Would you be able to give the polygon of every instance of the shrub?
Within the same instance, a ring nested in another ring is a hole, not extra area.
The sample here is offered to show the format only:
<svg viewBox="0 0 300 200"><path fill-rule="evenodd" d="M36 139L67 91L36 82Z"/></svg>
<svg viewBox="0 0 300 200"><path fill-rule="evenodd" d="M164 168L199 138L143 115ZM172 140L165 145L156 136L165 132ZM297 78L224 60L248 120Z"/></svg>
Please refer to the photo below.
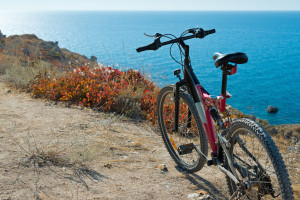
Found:
<svg viewBox="0 0 300 200"><path fill-rule="evenodd" d="M83 67L77 68L70 72L65 76L58 78L51 78L45 77L36 79L32 85L32 94L36 97L45 98L56 101L66 101L98 109L101 111L115 112L121 114L125 114L131 117L146 117L152 119L155 108L156 88L152 81L147 79L138 71L131 69L124 71L107 67L92 68L84 65Z"/></svg>

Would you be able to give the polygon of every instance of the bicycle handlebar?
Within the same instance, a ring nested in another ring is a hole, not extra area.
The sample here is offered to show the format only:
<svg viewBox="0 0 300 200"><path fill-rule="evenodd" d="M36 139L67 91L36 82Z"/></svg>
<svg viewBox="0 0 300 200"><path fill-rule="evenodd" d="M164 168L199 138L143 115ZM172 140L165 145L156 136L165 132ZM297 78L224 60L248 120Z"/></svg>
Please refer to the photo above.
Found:
<svg viewBox="0 0 300 200"><path fill-rule="evenodd" d="M186 37L181 37L171 40L164 42L162 42L161 44L160 39L162 36L156 38L153 43L150 44L146 46L140 47L135 50L138 52L140 52L148 50L156 50L160 48L162 46L170 44L179 42L181 40L186 40L194 38L198 38L201 39L210 34L212 34L216 32L215 29L208 30L206 31L202 29L201 29L198 31L193 31L193 30L195 29L190 29L188 30L189 32L192 31L194 32L193 33L193 35L185 36Z"/></svg>

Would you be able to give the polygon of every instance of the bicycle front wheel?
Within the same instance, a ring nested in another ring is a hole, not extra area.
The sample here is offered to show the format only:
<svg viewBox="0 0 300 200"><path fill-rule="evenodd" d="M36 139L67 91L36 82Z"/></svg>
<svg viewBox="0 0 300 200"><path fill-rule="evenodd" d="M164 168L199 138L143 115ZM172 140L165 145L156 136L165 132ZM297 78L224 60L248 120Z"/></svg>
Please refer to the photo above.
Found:
<svg viewBox="0 0 300 200"><path fill-rule="evenodd" d="M226 177L231 196L235 193L240 195L236 199L276 199L293 200L293 194L288 174L283 160L274 142L267 132L258 124L251 120L247 119L238 119L233 121L233 122L229 129L228 136L228 140L231 144L229 150L235 167L240 176L239 179L248 181L249 185L247 188L238 187L229 177ZM225 168L229 169L227 159L225 159Z"/></svg>
<svg viewBox="0 0 300 200"><path fill-rule="evenodd" d="M207 141L205 133L202 126L200 118L195 107L195 105L191 97L186 91L180 90L179 95L179 104L178 127L178 131L175 131L175 110L174 85L168 85L161 90L158 97L157 104L157 110L158 122L164 143L172 159L176 162L178 166L185 170L189 172L195 172L200 170L204 165L206 160L195 151L195 145L205 155L207 155L208 149Z"/></svg>

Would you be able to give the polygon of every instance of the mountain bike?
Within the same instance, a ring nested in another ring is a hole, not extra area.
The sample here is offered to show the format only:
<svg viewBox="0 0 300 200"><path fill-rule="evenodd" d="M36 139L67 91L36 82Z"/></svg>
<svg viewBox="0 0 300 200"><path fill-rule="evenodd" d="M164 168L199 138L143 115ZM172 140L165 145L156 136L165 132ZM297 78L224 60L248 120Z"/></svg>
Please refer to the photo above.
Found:
<svg viewBox="0 0 300 200"><path fill-rule="evenodd" d="M171 34L163 34L157 33L153 35L144 35L155 38L153 43L143 47L137 48L137 52L149 50L156 50L163 46L171 44L170 54L173 59L182 66L183 78L181 78L181 69L175 69L174 74L179 80L176 84L163 87L160 92L157 99L157 115L159 128L165 145L170 155L177 165L188 172L192 173L201 170L206 163L209 166L216 165L220 171L224 173L226 177L226 181L229 189L230 199L282 199L289 200L293 199L293 194L289 177L283 160L274 142L267 132L258 123L246 118L234 118L229 112L226 106L226 100L232 96L226 91L227 87L227 77L236 73L238 64L243 64L248 62L248 56L244 53L239 52L226 54L216 53L213 56L216 68L220 68L222 72L222 78L221 95L219 96L209 94L200 83L193 71L191 64L189 53L189 46L183 41L195 38L202 39L208 35L215 33L215 29L209 30L204 30L201 28L194 28L184 31L179 38ZM176 60L172 54L172 48L174 44L178 46L181 57L181 61ZM211 156L208 158L208 142L211 148ZM162 42L160 38L166 38L170 40Z"/></svg>

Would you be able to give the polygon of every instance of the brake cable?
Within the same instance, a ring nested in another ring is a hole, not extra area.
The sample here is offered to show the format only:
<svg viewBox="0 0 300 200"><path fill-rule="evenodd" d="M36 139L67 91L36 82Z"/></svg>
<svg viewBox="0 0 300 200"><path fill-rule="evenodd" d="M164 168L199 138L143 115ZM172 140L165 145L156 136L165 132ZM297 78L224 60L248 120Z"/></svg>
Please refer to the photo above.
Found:
<svg viewBox="0 0 300 200"><path fill-rule="evenodd" d="M173 60L177 63L182 66L182 70L184 66L183 61L183 56L185 56L184 52L183 52L181 47L179 43L177 42L172 44L171 43L170 50L170 55ZM196 28L194 29L189 29L183 32L180 36L181 37L176 37L175 35L171 34L164 34L156 33L153 35L149 35L145 33L143 34L146 36L151 37L155 37L157 39L161 39L159 38L165 37L171 39L177 39L181 38L186 35L186 34L191 33L195 34L196 30L200 28ZM173 57L172 52L172 48L174 44L177 44L178 47L180 52L179 51L180 57L180 62ZM189 55L189 60L191 60L190 57ZM193 32L190 31L193 30Z"/></svg>

